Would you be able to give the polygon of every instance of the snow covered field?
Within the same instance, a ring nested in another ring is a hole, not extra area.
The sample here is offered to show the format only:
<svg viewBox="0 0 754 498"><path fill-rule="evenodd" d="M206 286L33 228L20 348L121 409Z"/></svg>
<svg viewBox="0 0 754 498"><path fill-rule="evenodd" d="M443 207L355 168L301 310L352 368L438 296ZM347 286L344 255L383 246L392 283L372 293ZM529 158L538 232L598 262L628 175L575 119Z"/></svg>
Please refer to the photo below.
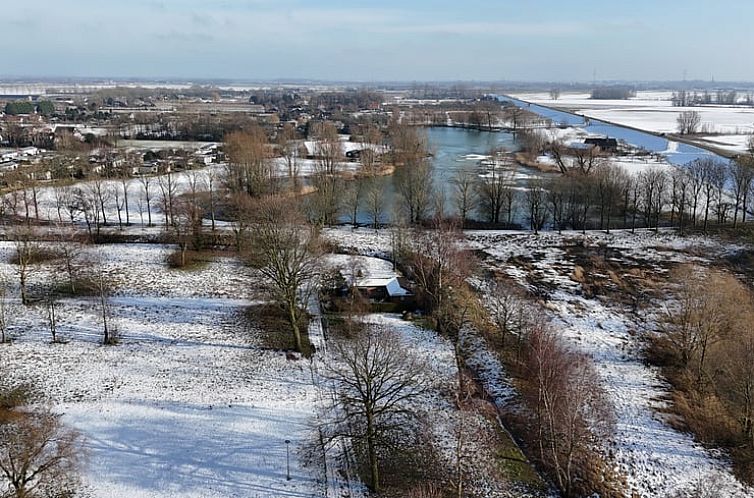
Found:
<svg viewBox="0 0 754 498"><path fill-rule="evenodd" d="M625 100L592 100L587 93L563 93L557 100L553 100L548 93L520 93L511 96L525 101L566 110L585 116L656 133L677 133L677 116L684 111L697 111L701 116L701 129L706 129L707 133L724 135L706 137L726 144L720 148L740 153L745 150L745 138L731 138L731 136L746 137L754 132L754 108L735 106L715 106L673 107L670 100L671 92L638 92L636 97Z"/></svg>
<svg viewBox="0 0 754 498"><path fill-rule="evenodd" d="M308 436L315 409L316 392L307 361L287 361L283 353L261 350L255 330L239 319L244 307L258 298L252 290L255 274L232 259L220 258L199 270L169 271L164 262L168 247L141 245L100 247L107 272L118 276L118 293L112 300L113 316L123 338L119 345L105 347L99 344L101 326L95 301L87 297L64 299L59 304L59 332L66 344L51 344L42 309L27 308L15 314L12 326L13 344L0 346L0 361L17 380L35 380L56 411L64 414L64 421L83 432L89 454L83 477L87 496L100 498L215 497L299 497L322 496L323 489L316 469L304 467L298 451ZM0 247L0 272L13 283L17 280L14 268L7 263L12 247L4 243ZM32 285L40 285L56 277L54 269L46 268L34 274ZM286 480L286 438L291 441L291 481Z"/></svg>
<svg viewBox="0 0 754 498"><path fill-rule="evenodd" d="M695 262L703 264L716 255L721 255L739 248L700 237L678 237L671 231L638 231L635 235L625 231L616 231L609 235L599 232L590 232L585 236L575 232L560 235L548 232L536 236L528 232L465 231L469 247L483 253L485 266L504 272L514 281L543 297L542 303L556 328L578 348L592 356L616 410L617 430L614 452L616 464L624 475L636 496L648 498L662 496L684 489L699 479L720 478L722 496L739 498L754 496L754 490L742 487L731 474L730 464L724 457L704 448L690 435L672 428L662 414L669 389L657 370L644 364L641 351L641 331L653 328L652 317L637 315L620 303L587 294L581 284L573 278L576 263L566 247L609 248L618 252L624 265L657 275L666 274L668 264ZM504 370L494 356L487 351L483 338L467 334L464 339L467 349L473 353L469 361L497 402L503 405L515 396ZM360 254L382 254L389 252L391 236L388 230L326 230L326 237Z"/></svg>
<svg viewBox="0 0 754 498"><path fill-rule="evenodd" d="M470 247L483 251L488 255L487 264L506 273L519 284L546 296L542 299L555 327L578 348L592 356L616 410L617 426L615 458L620 470L627 478L632 491L643 497L662 496L683 489L696 480L719 476L730 489L722 492L721 496L754 496L754 490L744 488L731 476L729 463L695 442L692 436L671 428L661 414L669 387L664 383L655 369L646 366L642 359L639 339L642 330L652 327L651 319L637 316L617 302L588 296L573 276L576 264L565 248L572 245L596 247L601 244L619 250L626 259L648 271L663 274L667 262L704 261L685 252L719 254L732 249L704 239L681 239L669 233L654 234L649 232L632 235L627 232L618 232L612 235L594 233L583 236L576 234L560 235L549 233L538 236L482 232L467 232Z"/></svg>

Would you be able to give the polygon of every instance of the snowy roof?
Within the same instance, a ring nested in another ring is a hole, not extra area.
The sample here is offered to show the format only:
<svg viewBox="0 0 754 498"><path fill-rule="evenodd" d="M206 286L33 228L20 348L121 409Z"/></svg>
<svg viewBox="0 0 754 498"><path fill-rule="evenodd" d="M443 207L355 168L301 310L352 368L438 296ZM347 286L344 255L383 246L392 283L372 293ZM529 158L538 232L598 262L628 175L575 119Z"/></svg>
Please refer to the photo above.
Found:
<svg viewBox="0 0 754 498"><path fill-rule="evenodd" d="M389 296L394 297L410 295L410 293L400 285L400 284L396 276L391 278L365 278L357 279L355 283L355 287L360 288L366 288L385 287Z"/></svg>
<svg viewBox="0 0 754 498"><path fill-rule="evenodd" d="M394 270L391 262L380 258L364 256L333 254L327 256L328 263L334 267L338 268L341 274L349 284L361 288L385 287L390 296L405 296L411 293L403 288L398 280L398 273Z"/></svg>

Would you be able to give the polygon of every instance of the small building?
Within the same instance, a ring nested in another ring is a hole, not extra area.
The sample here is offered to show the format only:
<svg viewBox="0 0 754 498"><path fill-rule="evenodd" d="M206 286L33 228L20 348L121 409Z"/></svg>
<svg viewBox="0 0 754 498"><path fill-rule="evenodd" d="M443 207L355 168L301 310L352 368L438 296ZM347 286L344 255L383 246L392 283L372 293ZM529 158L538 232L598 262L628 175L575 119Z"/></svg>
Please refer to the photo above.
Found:
<svg viewBox="0 0 754 498"><path fill-rule="evenodd" d="M603 137L589 137L584 140L584 144L599 147L602 151L609 152L613 152L617 151L618 147L618 142L615 138Z"/></svg>
<svg viewBox="0 0 754 498"><path fill-rule="evenodd" d="M364 256L331 254L327 256L328 263L337 269L342 279L342 287L337 291L344 295L351 291L355 291L365 298L369 300L372 305L396 305L405 309L412 309L415 305L415 295L411 292L409 282L395 271L391 262L379 258Z"/></svg>
<svg viewBox="0 0 754 498"><path fill-rule="evenodd" d="M391 277L362 278L356 280L354 287L357 290L365 297L373 301L380 302L393 302L397 303L406 302L408 299L413 298L413 294L402 286L397 276Z"/></svg>
<svg viewBox="0 0 754 498"><path fill-rule="evenodd" d="M154 175L159 172L159 165L155 162L149 162L142 165L132 167L131 172L131 176Z"/></svg>

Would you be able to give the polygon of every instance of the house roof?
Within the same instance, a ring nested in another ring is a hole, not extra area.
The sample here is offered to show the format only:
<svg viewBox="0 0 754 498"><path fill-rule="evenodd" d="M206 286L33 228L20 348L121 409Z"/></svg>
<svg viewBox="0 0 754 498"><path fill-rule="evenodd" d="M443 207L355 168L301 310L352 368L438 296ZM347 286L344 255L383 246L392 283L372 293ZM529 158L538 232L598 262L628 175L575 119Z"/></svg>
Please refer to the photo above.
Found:
<svg viewBox="0 0 754 498"><path fill-rule="evenodd" d="M349 284L361 289L384 287L391 297L405 296L412 294L402 287L398 279L399 275L394 269L391 262L378 258L373 257L331 254L327 258L329 263L340 270L341 274ZM358 276L353 275L355 269Z"/></svg>
<svg viewBox="0 0 754 498"><path fill-rule="evenodd" d="M411 293L403 288L396 277L390 278L369 278L357 279L355 283L355 288L370 288L385 287L388 294L392 297L396 297L409 295Z"/></svg>

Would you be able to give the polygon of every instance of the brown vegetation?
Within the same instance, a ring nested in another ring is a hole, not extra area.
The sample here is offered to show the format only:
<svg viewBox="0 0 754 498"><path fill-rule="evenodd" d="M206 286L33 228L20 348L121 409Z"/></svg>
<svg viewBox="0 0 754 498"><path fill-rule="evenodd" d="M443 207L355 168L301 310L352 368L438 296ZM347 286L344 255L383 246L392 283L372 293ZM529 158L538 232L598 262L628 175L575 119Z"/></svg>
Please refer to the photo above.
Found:
<svg viewBox="0 0 754 498"><path fill-rule="evenodd" d="M728 450L733 460L736 473L743 481L754 483L754 330L751 325L754 315L754 302L750 291L729 274L693 266L681 267L674 275L676 300L669 305L659 330L653 337L648 349L649 359L663 368L664 373L674 387L672 409L679 415L682 427L690 429L702 442Z"/></svg>

